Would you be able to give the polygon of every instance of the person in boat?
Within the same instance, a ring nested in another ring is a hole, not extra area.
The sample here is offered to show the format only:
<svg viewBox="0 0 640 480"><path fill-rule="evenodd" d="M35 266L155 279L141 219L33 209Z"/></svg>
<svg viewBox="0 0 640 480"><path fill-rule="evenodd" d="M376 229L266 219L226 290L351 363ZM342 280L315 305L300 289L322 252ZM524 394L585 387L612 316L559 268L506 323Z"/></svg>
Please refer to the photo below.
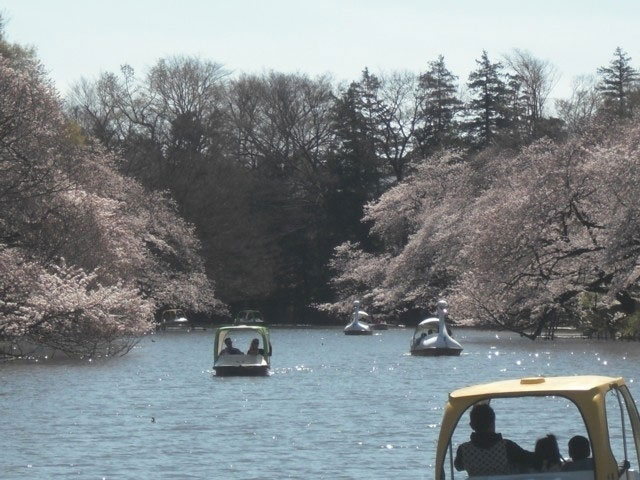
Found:
<svg viewBox="0 0 640 480"><path fill-rule="evenodd" d="M560 453L556 437L552 434L548 434L548 435L537 440L535 446L534 452L533 469L537 472L548 472L561 471L563 464L563 459Z"/></svg>
<svg viewBox="0 0 640 480"><path fill-rule="evenodd" d="M247 355L255 355L262 354L263 350L259 348L259 339L255 338L251 341L248 351L247 349Z"/></svg>
<svg viewBox="0 0 640 480"><path fill-rule="evenodd" d="M422 332L420 336L421 337L416 338L415 343L416 346L420 345L422 341L427 335L427 333L423 332ZM430 330L429 332L431 332Z"/></svg>
<svg viewBox="0 0 640 480"><path fill-rule="evenodd" d="M585 437L580 435L576 435L569 440L568 447L569 455L572 460L565 462L562 469L565 471L594 470L593 458L590 457L591 453L589 440Z"/></svg>
<svg viewBox="0 0 640 480"><path fill-rule="evenodd" d="M243 352L237 348L233 347L232 339L230 337L226 337L228 338L225 338L224 342L226 346L220 353L221 354L243 354Z"/></svg>
<svg viewBox="0 0 640 480"><path fill-rule="evenodd" d="M473 430L470 441L462 443L457 450L454 462L455 468L459 471L466 470L469 476L494 475L501 475L524 472L532 466L534 454L522 448L514 442L510 440L503 439L501 434L495 432L495 414L492 408L487 404L477 404L472 407L470 414L470 425Z"/></svg>

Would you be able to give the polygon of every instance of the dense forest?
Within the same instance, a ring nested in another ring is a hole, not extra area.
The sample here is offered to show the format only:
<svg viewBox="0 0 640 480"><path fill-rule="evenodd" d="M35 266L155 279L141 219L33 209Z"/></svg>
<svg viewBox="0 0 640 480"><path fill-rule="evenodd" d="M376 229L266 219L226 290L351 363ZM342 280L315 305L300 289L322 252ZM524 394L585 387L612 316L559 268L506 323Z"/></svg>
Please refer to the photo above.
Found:
<svg viewBox="0 0 640 480"><path fill-rule="evenodd" d="M640 126L640 87L637 73L624 49L616 49L609 65L577 80L571 98L551 102L549 97L558 77L553 65L519 49L497 60L483 50L467 80L448 70L443 56L426 63L423 73L389 72L377 75L364 68L360 77L347 85L326 77L270 72L257 75L231 72L216 62L189 56L162 58L142 76L126 65L92 80L80 79L67 97L61 100L32 50L0 39L0 295L0 339L22 339L79 354L146 331L157 313L167 307L185 308L194 319L219 321L240 308L260 308L272 322L337 322L355 297L372 313L407 323L431 311L439 295L450 299L452 318L458 322L499 326L536 338L562 325L579 325L598 333L636 337L640 329L637 303L640 247Z"/></svg>

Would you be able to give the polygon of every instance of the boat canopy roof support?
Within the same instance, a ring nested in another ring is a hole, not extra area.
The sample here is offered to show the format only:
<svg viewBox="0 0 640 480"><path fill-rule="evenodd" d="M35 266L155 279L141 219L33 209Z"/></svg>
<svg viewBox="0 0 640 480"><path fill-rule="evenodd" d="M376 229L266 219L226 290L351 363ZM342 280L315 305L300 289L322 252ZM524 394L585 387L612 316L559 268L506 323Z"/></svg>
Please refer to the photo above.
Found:
<svg viewBox="0 0 640 480"><path fill-rule="evenodd" d="M622 377L592 376L565 376L561 377L533 377L501 381L461 388L450 393L445 409L438 441L436 464L436 480L443 478L439 474L443 466L443 461L454 430L466 410L476 403L488 402L493 398L562 396L573 402L581 413L592 444L592 450L596 466L597 479L606 478L600 474L608 468L615 469L616 465L609 446L607 418L605 403L605 395L611 390L615 390L623 396L633 430L632 436L636 447L636 451L640 451L640 420L633 400Z"/></svg>
<svg viewBox="0 0 640 480"><path fill-rule="evenodd" d="M469 402L469 405L487 398L517 396L536 396L559 395L571 398L575 395L581 397L588 398L593 390L598 390L604 393L609 390L612 384L620 386L625 385L624 379L620 377L594 376L565 376L563 377L534 377L500 381L467 387L453 391L449 396L449 402Z"/></svg>
<svg viewBox="0 0 640 480"><path fill-rule="evenodd" d="M214 364L217 359L221 351L224 347L224 339L231 334L238 332L251 332L262 337L262 347L264 350L264 356L267 357L271 354L271 346L269 338L269 329L264 326L256 326L243 325L239 326L226 326L220 327L216 330L214 342Z"/></svg>

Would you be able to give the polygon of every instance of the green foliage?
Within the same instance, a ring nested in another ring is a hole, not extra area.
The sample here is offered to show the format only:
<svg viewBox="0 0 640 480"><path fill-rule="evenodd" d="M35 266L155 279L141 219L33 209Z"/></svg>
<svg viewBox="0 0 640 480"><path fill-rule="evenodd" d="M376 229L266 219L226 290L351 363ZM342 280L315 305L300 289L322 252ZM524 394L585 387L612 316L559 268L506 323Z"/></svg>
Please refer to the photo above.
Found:
<svg viewBox="0 0 640 480"><path fill-rule="evenodd" d="M638 71L631 66L631 58L618 46L614 53L614 57L608 67L602 67L598 68L598 73L601 77L601 81L598 87L604 98L604 103L603 108L606 113L622 118L630 118L633 112L634 104L632 101L634 95L638 90L637 80L639 76Z"/></svg>
<svg viewBox="0 0 640 480"><path fill-rule="evenodd" d="M487 52L483 51L481 59L476 61L478 68L470 73L467 85L472 95L471 101L467 104L467 110L470 117L465 126L471 137L471 143L477 148L483 148L492 143L497 136L500 130L507 127L507 86L503 78L502 63L490 63Z"/></svg>
<svg viewBox="0 0 640 480"><path fill-rule="evenodd" d="M71 355L91 355L104 352L126 352L135 342L135 337L150 329L154 309L168 304L203 314L225 309L214 294L212 281L206 275L193 227L177 215L174 202L162 195L145 190L140 184L117 171L119 156L109 153L75 123L64 118L58 97L37 61L16 61L15 57L0 56L0 195L0 335L3 346L28 342L61 350Z"/></svg>
<svg viewBox="0 0 640 480"><path fill-rule="evenodd" d="M428 155L439 149L453 146L458 134L455 117L462 107L462 103L457 96L457 77L446 68L444 58L441 54L436 61L430 61L428 70L419 77L420 118L421 126L417 129L416 133L422 155Z"/></svg>
<svg viewBox="0 0 640 480"><path fill-rule="evenodd" d="M144 79L126 67L119 75L105 74L98 82L81 84L67 110L89 136L93 133L110 150L124 152L116 166L149 189L165 191L175 200L178 212L193 224L202 243L207 274L216 279L221 298L238 307L259 307L272 317L315 303L332 301L329 264L347 284L370 288L369 297L385 308L398 310L428 303L430 297L466 281L477 293L506 274L514 284L512 292L487 291L504 306L502 321L534 327L559 321L573 291L583 289L582 278L608 286L614 273L597 271L588 264L605 248L601 238L604 199L588 192L601 191L591 180L589 150L603 139L563 135L584 135L593 116L586 103L564 105L562 121L546 115L546 102L554 81L554 67L526 52L516 51L503 63L491 63L485 51L468 81L471 98L464 112L457 91L457 79L440 56L420 75L374 75L366 68L358 79L344 87L332 84L330 78L273 72L231 76L221 65L191 57L161 58ZM345 250L358 267L368 266L368 280L361 282L342 271L349 261L329 262L334 249L345 242L358 246ZM565 266L576 256L583 262L574 270ZM615 209L616 230L624 225ZM522 263L509 265L512 256ZM454 149L471 146L471 151Z"/></svg>

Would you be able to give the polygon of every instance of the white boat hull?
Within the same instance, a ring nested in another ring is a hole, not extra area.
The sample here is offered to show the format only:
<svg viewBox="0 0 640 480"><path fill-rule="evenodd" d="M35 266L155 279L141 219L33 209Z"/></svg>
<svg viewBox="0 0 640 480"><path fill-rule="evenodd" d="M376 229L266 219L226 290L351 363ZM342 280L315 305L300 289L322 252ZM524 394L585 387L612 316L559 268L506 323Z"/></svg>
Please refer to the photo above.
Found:
<svg viewBox="0 0 640 480"><path fill-rule="evenodd" d="M266 359L261 355L233 354L225 354L220 356L214 365L213 368L217 376L260 376L269 374L270 366Z"/></svg>
<svg viewBox="0 0 640 480"><path fill-rule="evenodd" d="M411 355L418 356L459 356L463 349L453 348L442 347L444 348L430 347L432 348L413 349L410 351Z"/></svg>
<svg viewBox="0 0 640 480"><path fill-rule="evenodd" d="M346 330L345 328L345 332L344 330L345 335L372 335L374 331L370 330Z"/></svg>

